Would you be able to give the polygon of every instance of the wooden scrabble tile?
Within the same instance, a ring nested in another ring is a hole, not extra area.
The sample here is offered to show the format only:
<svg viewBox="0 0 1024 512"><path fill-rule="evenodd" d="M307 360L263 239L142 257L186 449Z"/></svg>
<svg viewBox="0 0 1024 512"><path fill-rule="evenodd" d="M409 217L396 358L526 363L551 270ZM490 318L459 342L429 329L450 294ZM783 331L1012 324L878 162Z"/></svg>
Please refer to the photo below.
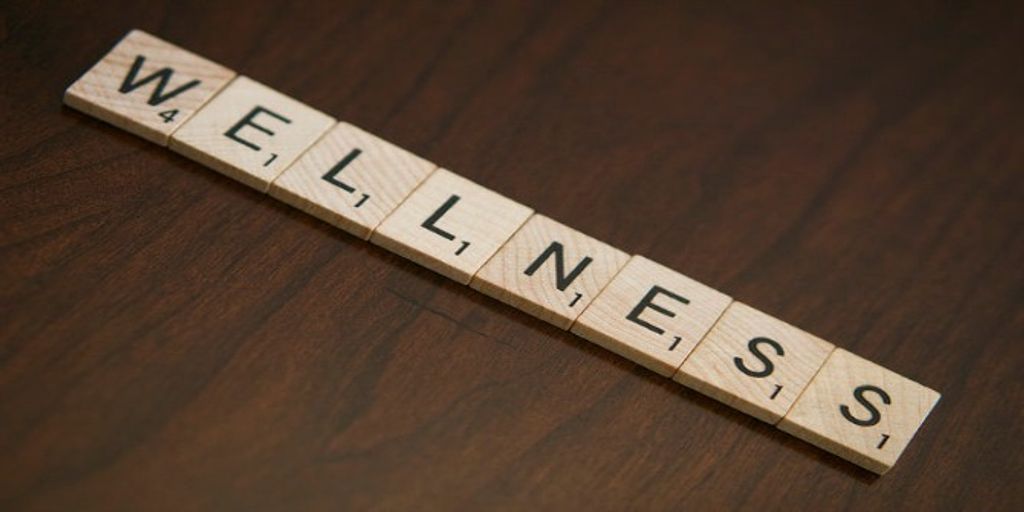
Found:
<svg viewBox="0 0 1024 512"><path fill-rule="evenodd" d="M364 239L391 213L436 166L432 163L343 121L333 128L271 184L270 195Z"/></svg>
<svg viewBox="0 0 1024 512"><path fill-rule="evenodd" d="M665 376L671 376L725 310L731 301L730 297L642 256L634 255L573 324L571 331L582 337Z"/></svg>
<svg viewBox="0 0 1024 512"><path fill-rule="evenodd" d="M766 422L774 424L783 417L820 368L834 347L832 344L740 302L733 302L675 375L675 380Z"/></svg>
<svg viewBox="0 0 1024 512"><path fill-rule="evenodd" d="M563 329L568 329L572 323L602 290L629 258L628 254L539 214L533 216L515 235L474 277L471 287Z"/></svg>
<svg viewBox="0 0 1024 512"><path fill-rule="evenodd" d="M336 122L333 118L244 76L239 76L184 125L172 135L170 143L171 149L265 193L271 181L326 132Z"/></svg>
<svg viewBox="0 0 1024 512"><path fill-rule="evenodd" d="M380 225L370 237L372 242L463 284L467 284L473 275L532 214L531 209L445 169L437 169L396 209Z"/></svg>
<svg viewBox="0 0 1024 512"><path fill-rule="evenodd" d="M941 396L933 390L842 349L836 349L813 380L778 426L783 430L878 474L883 474L893 466Z"/></svg>
<svg viewBox="0 0 1024 512"><path fill-rule="evenodd" d="M63 100L67 105L156 143L166 146L170 135L187 120L235 76L235 72L222 66L139 30L133 30L118 42L113 49L66 90Z"/></svg>

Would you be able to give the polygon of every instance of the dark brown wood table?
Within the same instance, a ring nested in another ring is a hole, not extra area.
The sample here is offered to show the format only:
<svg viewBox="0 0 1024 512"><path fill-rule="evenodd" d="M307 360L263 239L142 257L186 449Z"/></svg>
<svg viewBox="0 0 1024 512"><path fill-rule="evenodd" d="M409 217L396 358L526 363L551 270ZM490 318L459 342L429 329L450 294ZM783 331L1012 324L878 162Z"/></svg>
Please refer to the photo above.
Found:
<svg viewBox="0 0 1024 512"><path fill-rule="evenodd" d="M478 509L615 510L790 509L1019 509L1024 499L1024 382L1024 14L1020 5L928 3L760 7L758 3L340 2L156 2L9 2L0 7L0 124L0 510L391 510ZM894 470L880 478L575 337L344 233L164 149L62 106L61 92L132 27L144 29L240 71L629 252L643 254L938 390L945 396Z"/></svg>

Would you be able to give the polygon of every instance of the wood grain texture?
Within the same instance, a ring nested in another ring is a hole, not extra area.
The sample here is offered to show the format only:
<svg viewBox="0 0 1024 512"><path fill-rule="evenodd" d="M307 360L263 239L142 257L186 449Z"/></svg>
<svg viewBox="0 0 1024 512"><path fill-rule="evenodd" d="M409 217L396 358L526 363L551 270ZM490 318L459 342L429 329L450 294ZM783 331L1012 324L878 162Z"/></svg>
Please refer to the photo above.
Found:
<svg viewBox="0 0 1024 512"><path fill-rule="evenodd" d="M711 330L673 376L674 380L734 407L763 421L774 424L783 417L814 377L835 347L829 342L740 302L736 301L731 304Z"/></svg>
<svg viewBox="0 0 1024 512"><path fill-rule="evenodd" d="M182 125L209 100L235 77L234 71L145 32L140 30L132 30L65 91L64 102L70 106L161 145L167 145L170 134Z"/></svg>
<svg viewBox="0 0 1024 512"><path fill-rule="evenodd" d="M576 320L570 331L664 376L671 377L691 352L703 339L731 302L731 297L640 255L634 255Z"/></svg>
<svg viewBox="0 0 1024 512"><path fill-rule="evenodd" d="M837 349L831 355L778 426L783 430L839 455L879 474L883 474L891 468L940 399L939 393L843 349Z"/></svg>
<svg viewBox="0 0 1024 512"><path fill-rule="evenodd" d="M170 149L259 191L266 192L274 179L320 139L336 122L334 118L307 105L303 101L283 94L270 87L240 74L188 121L171 135Z"/></svg>
<svg viewBox="0 0 1024 512"><path fill-rule="evenodd" d="M1024 65L1024 9L1019 3L822 5L813 7L660 3L311 2L296 10L290 3L196 2L13 2L0 7L0 60L3 64L0 176L0 510L110 510L569 509L968 509L1014 510L1024 501L1022 435L1021 399L1024 266ZM882 478L582 340L402 259L166 150L61 105L61 93L131 28L145 29L373 133L624 250L652 259L943 393L943 398L896 466Z"/></svg>
<svg viewBox="0 0 1024 512"><path fill-rule="evenodd" d="M568 330L576 319L599 294L630 258L628 254L606 243L540 214L535 214L515 234L476 274L470 284L472 288L563 329Z"/></svg>
<svg viewBox="0 0 1024 512"><path fill-rule="evenodd" d="M468 284L473 276L513 235L533 213L532 209L446 169L437 169L396 208L372 234L372 242L456 281L461 284Z"/></svg>
<svg viewBox="0 0 1024 512"><path fill-rule="evenodd" d="M272 182L269 194L363 239L368 239L373 230L436 168L434 164L352 125L342 122L335 126L293 164Z"/></svg>

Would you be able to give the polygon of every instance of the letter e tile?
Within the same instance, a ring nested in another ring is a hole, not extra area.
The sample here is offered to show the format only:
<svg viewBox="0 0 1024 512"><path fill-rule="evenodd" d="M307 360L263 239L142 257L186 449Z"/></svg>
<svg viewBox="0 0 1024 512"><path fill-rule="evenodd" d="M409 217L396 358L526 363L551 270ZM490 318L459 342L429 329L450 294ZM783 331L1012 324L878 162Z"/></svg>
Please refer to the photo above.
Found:
<svg viewBox="0 0 1024 512"><path fill-rule="evenodd" d="M571 330L582 337L665 376L671 376L729 305L731 298L726 295L642 256L634 255L575 322Z"/></svg>
<svg viewBox="0 0 1024 512"><path fill-rule="evenodd" d="M333 118L244 76L239 76L184 125L171 136L170 149L265 193L271 182L301 154L318 140L336 122Z"/></svg>

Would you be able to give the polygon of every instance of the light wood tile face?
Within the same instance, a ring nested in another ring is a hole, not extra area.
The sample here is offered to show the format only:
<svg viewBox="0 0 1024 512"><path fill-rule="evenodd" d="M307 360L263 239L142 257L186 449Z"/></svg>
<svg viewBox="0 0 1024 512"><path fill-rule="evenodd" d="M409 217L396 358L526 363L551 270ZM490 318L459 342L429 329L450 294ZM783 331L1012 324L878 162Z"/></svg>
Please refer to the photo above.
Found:
<svg viewBox="0 0 1024 512"><path fill-rule="evenodd" d="M876 473L883 474L893 466L941 396L933 390L842 349L836 349L787 415L779 424L779 428Z"/></svg>
<svg viewBox="0 0 1024 512"><path fill-rule="evenodd" d="M820 368L833 348L832 344L740 302L733 302L675 375L675 380L766 422L774 424L783 417Z"/></svg>
<svg viewBox="0 0 1024 512"><path fill-rule="evenodd" d="M111 51L66 90L63 100L67 105L112 124L155 143L166 146L170 135L231 80L235 75L234 71L166 42L140 30L132 30Z"/></svg>
<svg viewBox="0 0 1024 512"><path fill-rule="evenodd" d="M171 149L265 193L270 183L301 154L319 139L336 122L333 118L244 76L239 76L189 121L172 135L170 145Z"/></svg>
<svg viewBox="0 0 1024 512"><path fill-rule="evenodd" d="M363 239L368 239L371 233L413 190L424 179L436 168L434 164L343 121L333 128L273 182L270 191L271 195Z"/></svg>
<svg viewBox="0 0 1024 512"><path fill-rule="evenodd" d="M471 286L489 295L563 329L568 329L572 323L595 298L629 258L627 254L611 246L538 214L533 216L516 234L476 275Z"/></svg>
<svg viewBox="0 0 1024 512"><path fill-rule="evenodd" d="M373 232L370 241L381 246L460 283L467 284L478 269L507 241L532 213L531 209L445 169L437 169Z"/></svg>
<svg viewBox="0 0 1024 512"><path fill-rule="evenodd" d="M572 332L665 376L671 376L729 305L731 297L639 255L634 255L575 322L572 327Z"/></svg>
<svg viewBox="0 0 1024 512"><path fill-rule="evenodd" d="M232 71L136 29L65 91L65 104L173 150L345 230L594 343L876 473L885 473L895 464L939 400L937 392L845 350L644 257L629 255L379 138Z"/></svg>

